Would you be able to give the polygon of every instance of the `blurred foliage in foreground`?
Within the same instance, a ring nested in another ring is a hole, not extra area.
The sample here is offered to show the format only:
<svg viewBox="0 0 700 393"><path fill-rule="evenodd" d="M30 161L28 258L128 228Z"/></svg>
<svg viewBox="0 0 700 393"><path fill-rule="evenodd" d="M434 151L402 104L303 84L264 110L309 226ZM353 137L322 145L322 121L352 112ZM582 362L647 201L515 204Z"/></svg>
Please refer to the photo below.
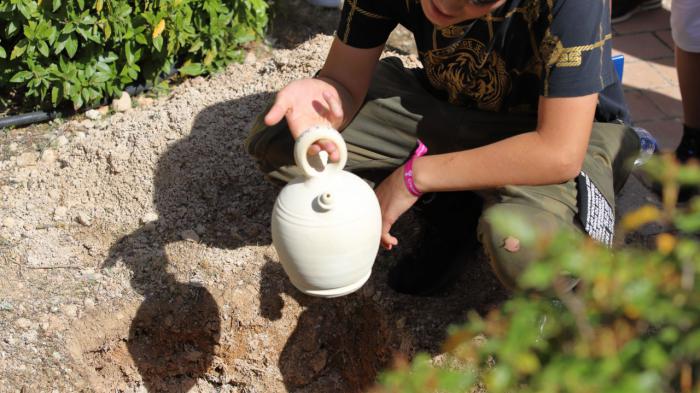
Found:
<svg viewBox="0 0 700 393"><path fill-rule="evenodd" d="M646 205L626 216L619 225L617 236L624 236L649 223L656 222L672 229L657 236L651 249L629 248L610 250L578 234L562 233L535 246L545 248L547 256L526 272L520 285L527 289L484 317L471 313L465 326L453 328L444 346L447 360L438 365L432 363L429 356L422 354L382 375L377 392L581 392L667 392L700 393L700 246L697 235L700 231L700 198L696 198L684 209L675 207L679 184L700 185L700 167L696 165L681 167L670 156L654 159L645 165L646 173L664 186L663 208ZM507 217L500 217L501 224L523 239L528 239L527 228ZM568 272L582 279L575 291L567 292L559 281L562 272Z"/></svg>

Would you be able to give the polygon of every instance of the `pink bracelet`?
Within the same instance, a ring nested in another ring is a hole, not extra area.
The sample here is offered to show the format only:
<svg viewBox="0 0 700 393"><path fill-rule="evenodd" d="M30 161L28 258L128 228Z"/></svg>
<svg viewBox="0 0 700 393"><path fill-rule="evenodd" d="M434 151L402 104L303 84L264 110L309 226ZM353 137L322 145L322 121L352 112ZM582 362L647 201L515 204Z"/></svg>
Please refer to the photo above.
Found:
<svg viewBox="0 0 700 393"><path fill-rule="evenodd" d="M405 163L404 168L404 182L408 190L412 195L416 197L421 197L422 193L417 187L414 181L413 167L413 163L414 159L425 155L428 151L427 147L418 139L417 141L418 145L416 149L410 159Z"/></svg>

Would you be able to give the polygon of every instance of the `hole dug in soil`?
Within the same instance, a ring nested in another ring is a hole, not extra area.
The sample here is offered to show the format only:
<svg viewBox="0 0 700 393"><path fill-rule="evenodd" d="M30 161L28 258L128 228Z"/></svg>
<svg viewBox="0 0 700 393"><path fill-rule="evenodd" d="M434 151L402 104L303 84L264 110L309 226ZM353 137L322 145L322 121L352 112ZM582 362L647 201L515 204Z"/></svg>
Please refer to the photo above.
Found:
<svg viewBox="0 0 700 393"><path fill-rule="evenodd" d="M212 292L201 286L180 283L170 284L171 289L161 296L146 296L142 302L131 303L114 312L87 317L75 325L69 348L81 374L89 383L93 391L116 392L185 392L190 391L247 392L364 392L374 383L378 372L387 367L397 352L407 356L412 349L410 334L396 327L396 323L381 304L360 293L337 299L323 299L311 298L296 291L283 277L283 272L278 263L268 260L261 270L260 287L245 285Z"/></svg>
<svg viewBox="0 0 700 393"><path fill-rule="evenodd" d="M84 375L95 390L114 391L138 391L141 386L149 392L186 392L196 384L198 378L207 378L217 352L221 329L217 304L205 288L181 284L174 292L172 297L168 295L155 298L146 298L140 305L127 307L116 313L103 315L86 322L77 331L73 338L70 348L75 359L80 359L84 367Z"/></svg>

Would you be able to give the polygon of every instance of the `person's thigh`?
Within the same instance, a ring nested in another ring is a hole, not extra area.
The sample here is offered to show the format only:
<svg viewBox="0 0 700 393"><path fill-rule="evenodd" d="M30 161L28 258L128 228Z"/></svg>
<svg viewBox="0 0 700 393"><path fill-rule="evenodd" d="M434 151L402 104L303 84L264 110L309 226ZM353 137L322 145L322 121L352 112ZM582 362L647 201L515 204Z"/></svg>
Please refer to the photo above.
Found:
<svg viewBox="0 0 700 393"><path fill-rule="evenodd" d="M505 286L512 289L518 288L518 281L525 270L542 256L543 250L539 247L561 230L570 230L581 232L581 228L576 219L576 188L574 180L560 185L524 187L509 187L496 194L497 202L493 202L493 198L486 197L488 207L484 211L478 225L478 237L487 255L493 271ZM512 233L501 223L505 220L524 223L531 232L530 236L538 241L531 243L518 237L518 234Z"/></svg>
<svg viewBox="0 0 700 393"><path fill-rule="evenodd" d="M517 115L488 112L455 106L435 97L425 89L414 71L405 68L399 58L386 58L379 63L363 106L342 133L348 149L347 169L375 182L379 181L404 162L415 148L418 137L428 146L429 154L437 154L482 146L519 133L534 130L536 115ZM301 174L295 167L292 154L294 143L285 120L273 126L265 126L263 119L268 107L254 122L246 142L247 150L257 161L261 169L271 177L286 182Z"/></svg>
<svg viewBox="0 0 700 393"><path fill-rule="evenodd" d="M607 244L611 244L614 228L615 193L622 187L633 166L632 162L639 150L639 142L633 130L626 126L615 124L595 123L583 167L589 183L582 177L559 184L536 186L510 186L483 192L487 207L479 222L478 234L495 274L508 287L515 288L522 273L542 256L543 249L520 243L519 239L497 224L493 217L503 217L524 222L532 231L534 237L544 241L562 230L586 232L597 240ZM583 186L590 195L596 192L599 197L596 203L606 206L594 212L595 206L588 205L592 198L582 198L580 192Z"/></svg>

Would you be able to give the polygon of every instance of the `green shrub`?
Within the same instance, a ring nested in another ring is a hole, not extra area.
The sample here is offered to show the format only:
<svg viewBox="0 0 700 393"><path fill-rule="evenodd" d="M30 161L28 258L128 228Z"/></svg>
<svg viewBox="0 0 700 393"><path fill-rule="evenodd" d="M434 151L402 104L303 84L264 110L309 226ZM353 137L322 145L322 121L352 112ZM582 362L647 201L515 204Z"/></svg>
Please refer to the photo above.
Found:
<svg viewBox="0 0 700 393"><path fill-rule="evenodd" d="M54 107L69 104L75 109L97 103L105 97L112 97L129 85L140 83L155 84L175 67L184 75L198 75L216 70L241 57L241 46L262 35L267 22L267 3L263 0L91 0L2 0L0 4L0 98L0 104L27 107Z"/></svg>
<svg viewBox="0 0 700 393"><path fill-rule="evenodd" d="M700 393L700 245L696 237L700 230L700 198L695 198L686 210L675 208L678 183L700 184L700 166L680 167L668 158L648 162L649 172L663 184L667 196L663 210L651 205L644 206L626 216L621 222L619 236L654 221L673 227L673 231L660 234L646 248L608 249L580 235L563 232L543 245L548 256L527 271L520 284L528 290L514 296L499 309L483 317L472 313L463 327L453 328L445 346L448 360L434 366L425 354L381 376L380 392L553 392L665 392ZM493 217L517 237L527 240L527 228L507 217ZM568 292L557 282L561 272L568 272L582 278L576 291Z"/></svg>

